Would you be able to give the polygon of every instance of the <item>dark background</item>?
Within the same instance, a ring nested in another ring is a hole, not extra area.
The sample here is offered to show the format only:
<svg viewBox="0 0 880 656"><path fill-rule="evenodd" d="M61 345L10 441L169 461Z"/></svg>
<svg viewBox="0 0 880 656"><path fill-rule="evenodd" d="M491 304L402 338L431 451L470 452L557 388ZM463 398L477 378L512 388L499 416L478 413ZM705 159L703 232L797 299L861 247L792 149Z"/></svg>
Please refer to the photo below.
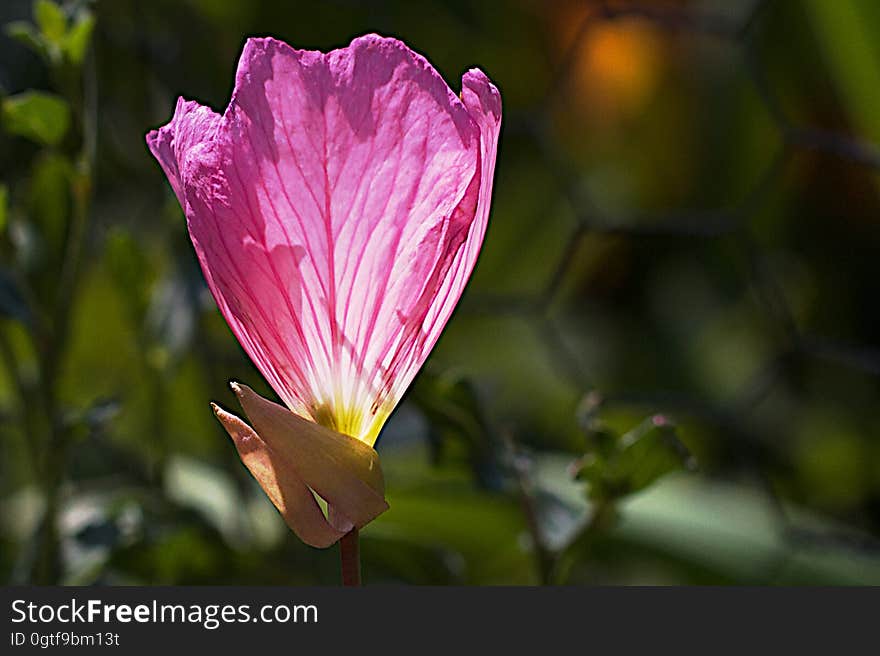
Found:
<svg viewBox="0 0 880 656"><path fill-rule="evenodd" d="M96 19L92 48L81 64L48 64L18 39L0 36L0 93L49 90L71 103L71 128L60 142L48 145L17 135L7 115L0 137L0 179L7 189L0 247L0 578L6 582L330 584L339 580L335 550L316 551L296 541L242 466L207 402L237 407L225 383L233 377L270 393L222 321L203 283L177 202L144 142L144 132L167 121L179 94L222 109L228 101L238 54L246 36L271 34L297 47L327 50L369 31L396 36L428 57L457 91L461 72L478 64L501 89L505 112L490 225L477 270L438 347L379 441L392 509L362 532L363 571L367 582L491 584L557 582L618 584L749 583L880 583L880 308L880 4L868 0L627 2L509 0L496 2L248 2L228 0L66 2L71 26L91 11ZM691 471L637 470L666 456L636 451L630 465L601 455L634 441L615 437L654 418L693 455ZM30 1L3 0L0 23L32 19ZM586 469L599 457L601 481L623 468L630 485L602 488Z"/></svg>

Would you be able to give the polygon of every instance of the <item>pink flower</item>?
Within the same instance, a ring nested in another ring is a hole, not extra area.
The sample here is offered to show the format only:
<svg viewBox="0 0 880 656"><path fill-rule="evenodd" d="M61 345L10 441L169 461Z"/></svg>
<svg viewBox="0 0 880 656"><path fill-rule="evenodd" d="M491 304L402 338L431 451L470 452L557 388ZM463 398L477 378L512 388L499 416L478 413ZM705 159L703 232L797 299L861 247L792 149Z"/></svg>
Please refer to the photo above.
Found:
<svg viewBox="0 0 880 656"><path fill-rule="evenodd" d="M239 342L289 410L298 417L372 446L385 422L429 354L460 297L475 264L487 224L501 115L500 93L480 70L465 73L459 98L426 60L395 39L369 35L355 39L348 47L326 53L298 50L272 38L248 39L240 60L231 102L223 114L180 98L172 122L147 135L147 143L165 172L186 214L189 232L209 286L222 313ZM297 470L307 486L316 489L316 482ZM259 426L252 438L266 440Z"/></svg>

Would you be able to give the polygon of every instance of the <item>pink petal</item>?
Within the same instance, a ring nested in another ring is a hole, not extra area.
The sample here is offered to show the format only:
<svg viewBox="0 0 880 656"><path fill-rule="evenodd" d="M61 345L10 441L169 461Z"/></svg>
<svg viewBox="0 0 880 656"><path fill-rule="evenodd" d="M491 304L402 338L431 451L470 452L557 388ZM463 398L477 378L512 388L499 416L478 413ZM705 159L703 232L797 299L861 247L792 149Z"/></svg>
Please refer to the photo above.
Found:
<svg viewBox="0 0 880 656"><path fill-rule="evenodd" d="M147 134L147 143L152 153L160 163L181 205L185 208L182 171L190 160L197 157L199 153L212 139L220 118L215 112L194 102L180 98L177 103L173 119L168 125Z"/></svg>
<svg viewBox="0 0 880 656"><path fill-rule="evenodd" d="M500 100L497 91L479 71L466 73L460 100L427 61L396 40L369 35L329 54L295 50L273 39L249 39L240 60L233 99L222 118L205 109L181 102L171 123L147 138L186 211L190 233L208 283L229 325L251 358L290 410L370 443L425 359L455 305L472 270L486 226L500 117Z"/></svg>
<svg viewBox="0 0 880 656"><path fill-rule="evenodd" d="M502 111L500 92L480 69L472 69L462 77L462 99L468 111L480 130L480 187L475 216L464 244L455 256L455 260L441 288L437 293L425 321L427 332L407 375L399 375L396 381L397 398L401 397L434 346L459 300L474 268L485 234L490 210L497 150L501 124Z"/></svg>

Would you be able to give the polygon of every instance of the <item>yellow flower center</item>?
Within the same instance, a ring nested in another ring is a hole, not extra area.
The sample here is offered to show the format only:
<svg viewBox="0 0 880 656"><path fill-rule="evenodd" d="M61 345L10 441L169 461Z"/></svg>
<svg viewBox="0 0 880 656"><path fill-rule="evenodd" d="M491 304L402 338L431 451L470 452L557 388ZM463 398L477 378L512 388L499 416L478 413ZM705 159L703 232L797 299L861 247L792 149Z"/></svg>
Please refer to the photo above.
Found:
<svg viewBox="0 0 880 656"><path fill-rule="evenodd" d="M363 407L338 404L321 403L312 406L311 413L313 420L317 423L338 432L357 438L372 447L375 443L386 420L390 416L390 412L383 407L378 408L375 412L364 411Z"/></svg>

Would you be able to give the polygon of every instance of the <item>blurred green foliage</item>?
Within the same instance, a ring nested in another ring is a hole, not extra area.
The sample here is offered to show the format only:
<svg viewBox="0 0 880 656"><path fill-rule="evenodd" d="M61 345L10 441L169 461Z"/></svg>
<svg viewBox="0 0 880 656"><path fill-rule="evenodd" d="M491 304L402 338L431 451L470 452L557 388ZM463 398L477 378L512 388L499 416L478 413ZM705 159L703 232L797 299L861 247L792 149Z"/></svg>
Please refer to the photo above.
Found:
<svg viewBox="0 0 880 656"><path fill-rule="evenodd" d="M491 223L475 276L435 353L379 441L392 509L364 530L362 552L367 583L880 583L880 342L880 204L877 102L879 11L871 0L832 2L784 0L622 2L509 0L489 3L332 0L320 3L220 0L5 0L0 9L0 372L0 579L7 582L312 584L338 581L337 555L298 544L244 469L207 402L236 407L225 381L236 378L272 395L230 334L205 288L176 199L143 143L145 131L166 121L179 94L222 108L228 100L237 55L246 36L271 34L302 48L332 49L369 30L397 36L428 56L455 89L462 71L479 64L501 88L506 110Z"/></svg>

